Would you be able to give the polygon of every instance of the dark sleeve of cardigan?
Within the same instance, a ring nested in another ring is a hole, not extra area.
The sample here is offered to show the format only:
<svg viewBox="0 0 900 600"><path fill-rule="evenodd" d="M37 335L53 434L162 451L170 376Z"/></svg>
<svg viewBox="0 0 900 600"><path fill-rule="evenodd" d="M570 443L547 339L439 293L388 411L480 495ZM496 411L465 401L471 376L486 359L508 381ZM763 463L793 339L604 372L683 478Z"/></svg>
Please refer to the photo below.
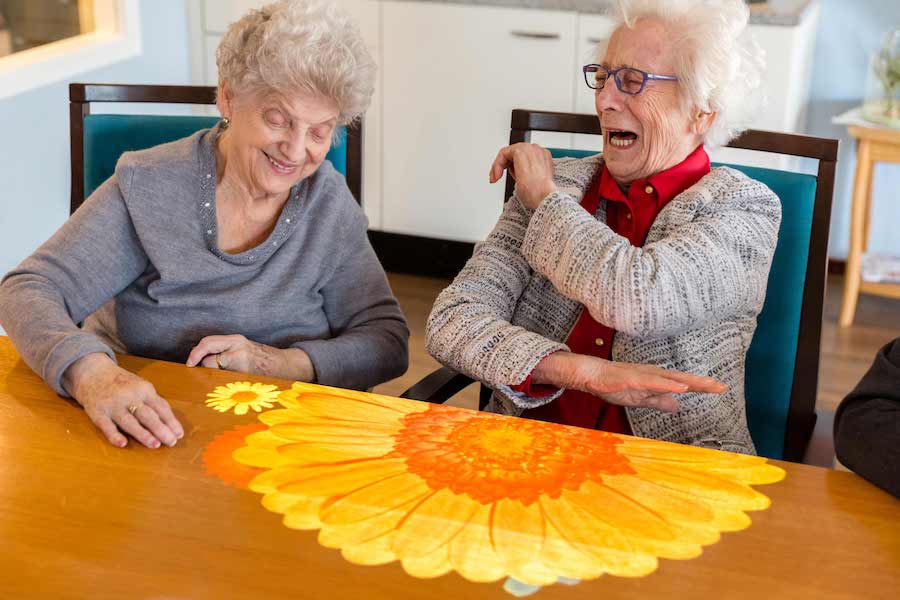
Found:
<svg viewBox="0 0 900 600"><path fill-rule="evenodd" d="M834 428L836 456L845 466L900 499L900 338L897 338L879 351L872 366L856 387L841 403L836 413Z"/></svg>

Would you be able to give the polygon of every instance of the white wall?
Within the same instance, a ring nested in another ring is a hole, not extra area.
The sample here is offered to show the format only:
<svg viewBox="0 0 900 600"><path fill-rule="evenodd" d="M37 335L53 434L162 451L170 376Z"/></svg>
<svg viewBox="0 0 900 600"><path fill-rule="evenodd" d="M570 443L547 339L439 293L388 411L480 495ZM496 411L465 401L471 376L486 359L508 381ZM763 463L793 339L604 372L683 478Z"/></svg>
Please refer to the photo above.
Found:
<svg viewBox="0 0 900 600"><path fill-rule="evenodd" d="M849 244L849 212L856 161L855 141L847 135L845 126L831 125L831 117L863 103L870 56L881 44L884 34L892 27L900 27L900 3L895 0L822 0L821 22L817 37L807 131L813 135L841 139L833 209L829 255L835 258L846 258ZM895 233L900 221L900 164L880 164L876 169L873 185L873 210L869 250L900 255L900 237Z"/></svg>
<svg viewBox="0 0 900 600"><path fill-rule="evenodd" d="M7 272L57 229L68 215L69 195L68 98L66 81L0 101L0 274ZM863 101L869 57L890 25L900 26L900 3L889 0L822 0L823 9L815 54L808 129L811 134L840 138L842 142L836 186L830 252L833 257L847 256L850 196L855 163L855 149L845 130L829 123L832 116ZM141 0L142 55L106 68L76 76L72 80L96 82L190 84L189 51L185 0ZM874 190L875 204L871 240L872 249L900 254L900 240L893 230L900 221L900 165L880 165L876 171Z"/></svg>
<svg viewBox="0 0 900 600"><path fill-rule="evenodd" d="M57 83L0 101L0 275L9 271L55 231L68 216L70 183L68 96L68 82L112 83L190 84L190 74L185 0L140 0L140 14L143 46L141 56L101 69L80 74L67 81Z"/></svg>

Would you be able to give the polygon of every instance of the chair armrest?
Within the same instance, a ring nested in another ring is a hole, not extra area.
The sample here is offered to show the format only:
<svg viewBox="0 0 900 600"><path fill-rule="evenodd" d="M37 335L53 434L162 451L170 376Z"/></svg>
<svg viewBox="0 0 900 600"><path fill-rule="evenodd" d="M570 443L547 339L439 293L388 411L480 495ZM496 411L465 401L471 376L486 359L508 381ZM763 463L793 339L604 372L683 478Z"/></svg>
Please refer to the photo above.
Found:
<svg viewBox="0 0 900 600"><path fill-rule="evenodd" d="M828 468L835 468L836 464L834 446L834 437L833 430L835 413L831 411L816 410L817 419L807 449L802 462L806 464Z"/></svg>
<svg viewBox="0 0 900 600"><path fill-rule="evenodd" d="M410 399L442 404L463 389L476 381L447 367L443 367L434 371L405 391L400 397Z"/></svg>

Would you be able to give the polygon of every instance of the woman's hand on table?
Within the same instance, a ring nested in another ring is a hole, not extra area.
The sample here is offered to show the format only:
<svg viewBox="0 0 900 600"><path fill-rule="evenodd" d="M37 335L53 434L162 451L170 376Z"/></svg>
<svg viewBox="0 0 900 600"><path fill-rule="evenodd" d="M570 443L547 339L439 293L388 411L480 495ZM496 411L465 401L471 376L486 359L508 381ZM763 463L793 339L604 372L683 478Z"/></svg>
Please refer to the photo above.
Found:
<svg viewBox="0 0 900 600"><path fill-rule="evenodd" d="M183 428L164 399L159 396L151 383L120 367L105 354L95 353L84 356L65 370L62 380L63 386L78 403L82 405L89 418L103 433L111 444L123 448L128 442L123 432L130 435L148 448L157 448L162 444L173 447L184 434Z"/></svg>
<svg viewBox="0 0 900 600"><path fill-rule="evenodd" d="M717 394L726 391L726 386L714 379L648 365L616 362L568 352L556 352L544 358L534 370L533 381L583 391L599 397L613 404L629 407L639 407L652 408L667 412L675 412L680 408L674 394L692 392Z"/></svg>
<svg viewBox="0 0 900 600"><path fill-rule="evenodd" d="M252 341L241 335L216 335L204 337L191 351L186 362L187 367L201 366L205 367L307 382L313 382L315 378L315 370L309 357L303 350L295 348L281 349Z"/></svg>
<svg viewBox="0 0 900 600"><path fill-rule="evenodd" d="M538 145L527 143L518 143L501 149L491 166L489 177L491 183L497 182L502 176L504 170L508 170L516 183L516 195L522 205L532 210L536 209L545 198L557 190L553 181L554 169L552 157L549 151Z"/></svg>

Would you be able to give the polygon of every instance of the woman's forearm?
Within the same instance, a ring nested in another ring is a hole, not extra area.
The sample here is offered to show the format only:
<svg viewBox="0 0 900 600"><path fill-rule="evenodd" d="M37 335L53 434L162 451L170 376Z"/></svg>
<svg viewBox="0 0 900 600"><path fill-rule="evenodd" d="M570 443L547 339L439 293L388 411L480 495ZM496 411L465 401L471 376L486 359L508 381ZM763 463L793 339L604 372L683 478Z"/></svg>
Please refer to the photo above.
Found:
<svg viewBox="0 0 900 600"><path fill-rule="evenodd" d="M537 365L532 373L532 382L536 384L550 385L562 388L569 388L575 386L575 379L574 375L578 360L578 355L570 352L562 351L558 351L550 354L543 358Z"/></svg>

